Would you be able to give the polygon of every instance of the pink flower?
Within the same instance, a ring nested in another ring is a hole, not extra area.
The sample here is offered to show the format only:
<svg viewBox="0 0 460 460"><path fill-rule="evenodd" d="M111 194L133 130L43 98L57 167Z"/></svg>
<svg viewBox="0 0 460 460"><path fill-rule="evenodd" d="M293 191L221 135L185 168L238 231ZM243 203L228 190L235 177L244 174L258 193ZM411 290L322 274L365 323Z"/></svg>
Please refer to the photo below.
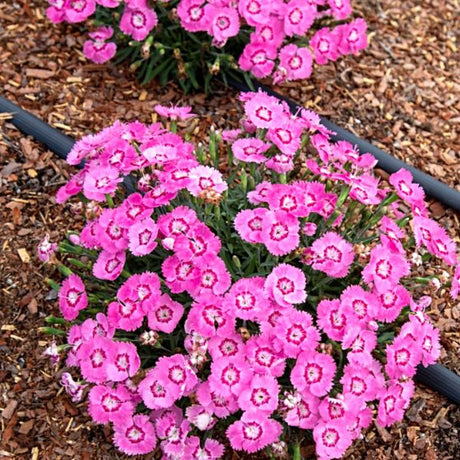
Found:
<svg viewBox="0 0 460 460"><path fill-rule="evenodd" d="M146 415L137 414L131 417L127 417L114 424L114 437L113 442L121 451L129 455L142 455L147 454L153 451L156 445L155 429L148 416Z"/></svg>
<svg viewBox="0 0 460 460"><path fill-rule="evenodd" d="M169 334L173 332L184 312L184 308L180 303L173 301L168 294L163 294L154 305L147 313L148 321L148 325L150 329L164 332Z"/></svg>
<svg viewBox="0 0 460 460"><path fill-rule="evenodd" d="M245 353L247 359L253 371L259 374L268 374L278 378L284 373L285 367L285 360L281 353L275 350L274 345L274 337L272 337L267 334L261 334L263 335L252 337L246 342Z"/></svg>
<svg viewBox="0 0 460 460"><path fill-rule="evenodd" d="M197 388L196 393L199 403L208 410L220 418L226 417L231 414L237 412L239 408L236 397L232 394L226 397L220 395L212 390L208 382L207 381L200 384Z"/></svg>
<svg viewBox="0 0 460 460"><path fill-rule="evenodd" d="M127 389L122 386L114 388L104 385L96 385L91 390L88 397L89 401L88 411L93 420L97 423L105 424L109 422L120 423L125 419L131 417L135 411L135 407L131 399L131 396Z"/></svg>
<svg viewBox="0 0 460 460"><path fill-rule="evenodd" d="M227 190L227 183L223 180L222 175L218 170L209 166L197 166L190 171L190 176L191 182L187 188L192 195L198 197L204 192L208 192L211 191L220 194L226 190Z"/></svg>
<svg viewBox="0 0 460 460"><path fill-rule="evenodd" d="M291 37L295 35L305 35L312 25L316 17L317 13L316 6L314 6L301 0L290 0L285 6L283 11L284 19L284 28L286 35Z"/></svg>
<svg viewBox="0 0 460 460"><path fill-rule="evenodd" d="M106 198L105 195L108 194L112 196L117 188L118 184L123 180L119 175L118 169L111 167L99 168L101 167L92 167L86 173L83 185L83 194L89 199L101 202L104 202Z"/></svg>
<svg viewBox="0 0 460 460"><path fill-rule="evenodd" d="M205 4L205 0L181 0L177 7L177 13L182 27L189 32L206 31L208 30L210 20L207 14L207 9L204 4Z"/></svg>
<svg viewBox="0 0 460 460"><path fill-rule="evenodd" d="M115 55L117 47L115 43L111 42L107 43L105 40L109 39L113 34L113 29L110 27L101 27L88 35L94 40L88 40L84 43L83 48L84 55L93 62L100 64L108 61Z"/></svg>
<svg viewBox="0 0 460 460"><path fill-rule="evenodd" d="M403 419L405 410L409 403L414 391L414 384L412 380L408 380L403 383L396 381L390 381L386 390L382 394L379 401L377 423L381 426L388 426Z"/></svg>
<svg viewBox="0 0 460 460"><path fill-rule="evenodd" d="M320 301L317 307L317 324L327 335L331 339L335 341L342 341L347 330L348 323L350 322L351 318L346 315L338 299L329 300L325 299Z"/></svg>
<svg viewBox="0 0 460 460"><path fill-rule="evenodd" d="M72 23L76 23L84 21L95 12L96 6L96 0L71 0L66 2L65 15L67 22Z"/></svg>
<svg viewBox="0 0 460 460"><path fill-rule="evenodd" d="M131 6L127 4L123 12L120 22L120 30L126 34L132 36L134 40L140 41L144 40L153 28L157 25L158 19L155 11L148 7L146 0L139 0Z"/></svg>
<svg viewBox="0 0 460 460"><path fill-rule="evenodd" d="M280 118L283 118L284 113L284 109L280 102L275 98L259 90L257 93L251 93L250 97L245 102L244 106L245 112L249 120L258 128L268 128L276 126Z"/></svg>
<svg viewBox="0 0 460 460"><path fill-rule="evenodd" d="M232 151L235 157L236 158L242 161L250 163L263 163L268 159L263 155L271 146L271 144L264 142L260 139L256 138L242 138L236 140L232 145Z"/></svg>
<svg viewBox="0 0 460 460"><path fill-rule="evenodd" d="M416 366L421 362L421 351L414 341L411 337L407 336L405 337L396 337L391 345L386 346L387 362L385 368L386 373L392 378L397 379L401 377L411 377L415 374Z"/></svg>
<svg viewBox="0 0 460 460"><path fill-rule="evenodd" d="M375 361L373 361L373 366L369 366L365 363L361 364L352 359L350 363L345 366L340 382L343 386L343 391L344 395L350 394L363 400L367 401L371 401L378 398L384 386L384 376L375 366L380 367L380 364ZM352 357L356 354L351 353L353 354L348 355Z"/></svg>
<svg viewBox="0 0 460 460"><path fill-rule="evenodd" d="M213 361L211 365L211 373L208 379L211 390L217 394L227 397L233 395L237 397L245 387L246 388L253 375L252 371L246 365L244 358L240 357L232 358L223 357Z"/></svg>
<svg viewBox="0 0 460 460"><path fill-rule="evenodd" d="M239 212L235 217L234 224L236 230L242 239L251 243L262 243L262 237L263 221L265 216L269 211L264 208L256 208L254 209L246 209Z"/></svg>
<svg viewBox="0 0 460 460"><path fill-rule="evenodd" d="M50 362L52 366L54 366L59 362L60 358L59 351L55 341L52 341L51 345L45 349L43 353L42 352L42 356L49 356Z"/></svg>
<svg viewBox="0 0 460 460"><path fill-rule="evenodd" d="M352 443L352 438L350 433L341 420L332 420L327 422L321 422L314 427L313 431L313 435L316 445L316 451L320 458L341 458L344 454L346 450Z"/></svg>
<svg viewBox="0 0 460 460"><path fill-rule="evenodd" d="M114 346L113 345L109 351L109 360L107 366L107 376L109 380L116 382L122 382L136 374L139 369L141 363L135 344L124 342L113 342Z"/></svg>
<svg viewBox="0 0 460 460"><path fill-rule="evenodd" d="M249 25L257 27L257 25L269 22L268 20L269 16L269 8L265 8L263 4L260 0L243 0L238 2L238 6L239 12L244 18Z"/></svg>
<svg viewBox="0 0 460 460"><path fill-rule="evenodd" d="M299 234L299 222L297 218L286 212L281 210L275 211L268 211L264 216L262 223L261 238L263 243L267 248L271 254L278 256L282 256L294 250L298 247L300 241Z"/></svg>
<svg viewBox="0 0 460 460"><path fill-rule="evenodd" d="M101 214L97 221L95 231L94 229L95 238L99 240L100 246L105 250L111 253L115 253L127 249L128 245L127 231L118 224L118 209L103 209Z"/></svg>
<svg viewBox="0 0 460 460"><path fill-rule="evenodd" d="M61 376L60 383L64 388L67 394L71 397L72 401L76 403L81 401L83 397L83 392L87 385L78 383L74 381L70 373L64 372Z"/></svg>
<svg viewBox="0 0 460 460"><path fill-rule="evenodd" d="M96 262L93 266L93 275L97 278L105 280L113 281L120 275L123 270L125 262L126 256L124 251L113 253L111 253L104 250L100 252L100 253Z"/></svg>
<svg viewBox="0 0 460 460"><path fill-rule="evenodd" d="M279 58L280 62L278 67L278 71L280 75L277 80L282 83L285 80L289 80L306 79L311 75L313 58L309 49L305 47L300 48L293 44L289 44L282 48L279 53Z"/></svg>
<svg viewBox="0 0 460 460"><path fill-rule="evenodd" d="M111 339L100 336L96 336L84 342L83 342L78 349L76 356L82 375L87 381L95 383L102 383L107 381L107 366L110 360L109 356L111 355L112 350L115 346Z"/></svg>
<svg viewBox="0 0 460 460"><path fill-rule="evenodd" d="M158 232L157 226L151 218L147 218L136 223L129 228L128 232L129 248L134 255L139 256L143 256L151 253L157 245L156 239Z"/></svg>
<svg viewBox="0 0 460 460"><path fill-rule="evenodd" d="M283 417L285 422L290 426L296 426L303 429L312 429L317 425L319 418L318 407L320 402L319 398L313 395L308 392L304 392L301 396L298 392L293 395L287 394L287 396L282 403L283 412L285 412Z"/></svg>
<svg viewBox="0 0 460 460"><path fill-rule="evenodd" d="M226 434L233 449L239 450L243 450L249 453L254 453L277 441L282 431L282 425L278 422L272 419L256 414L245 412L240 420L235 422L227 428Z"/></svg>
<svg viewBox="0 0 460 460"><path fill-rule="evenodd" d="M235 282L228 293L226 294L224 302L224 307L232 312L232 315L241 319L255 321L259 313L263 313L271 304L264 294L264 285L265 279L262 277L254 277L252 278L242 278Z"/></svg>
<svg viewBox="0 0 460 460"><path fill-rule="evenodd" d="M239 58L238 63L241 69L245 71L251 71L254 76L258 78L262 78L270 75L274 67L274 61L277 55L277 49L273 44L262 41L260 39L256 39L247 44Z"/></svg>
<svg viewBox="0 0 460 460"><path fill-rule="evenodd" d="M178 206L169 213L166 214L159 217L157 223L161 232L164 237L170 237L174 238L181 234L187 235L189 231L198 221L195 211L186 206Z"/></svg>
<svg viewBox="0 0 460 460"><path fill-rule="evenodd" d="M379 301L376 295L364 290L361 286L355 285L351 285L342 292L340 299L342 313L348 317L355 318L362 323L366 323L367 320L371 320L375 318L379 309Z"/></svg>
<svg viewBox="0 0 460 460"><path fill-rule="evenodd" d="M339 54L338 49L338 39L336 35L330 32L329 28L322 28L316 32L310 42L310 46L313 48L316 62L320 65L324 65L330 60L334 61L338 58Z"/></svg>
<svg viewBox="0 0 460 460"><path fill-rule="evenodd" d="M171 105L170 107L160 105L156 104L154 109L159 115L168 118L172 120L179 120L184 121L188 119L197 116L191 112L191 106L183 106L183 107Z"/></svg>
<svg viewBox="0 0 460 460"><path fill-rule="evenodd" d="M234 8L222 6L223 7L215 7L210 3L210 7L207 11L210 17L210 34L214 37L213 42L213 46L221 47L226 44L227 39L238 34L240 27L240 21L238 11Z"/></svg>
<svg viewBox="0 0 460 460"><path fill-rule="evenodd" d="M399 315L402 309L410 304L411 298L410 294L402 285L398 285L387 291L378 292L377 295L380 302L380 307L376 311L375 318L384 322L394 322Z"/></svg>
<svg viewBox="0 0 460 460"><path fill-rule="evenodd" d="M336 33L341 37L338 46L339 52L343 54L358 54L359 51L367 47L367 38L366 34L367 24L363 19L359 18L354 21L337 27L334 31Z"/></svg>
<svg viewBox="0 0 460 460"><path fill-rule="evenodd" d="M371 257L369 262L364 269L362 273L363 280L369 285L373 282L377 291L382 292L392 290L398 283L401 278L408 275L410 271L410 267L404 255L393 251L383 245L379 244L372 249L371 253Z"/></svg>
<svg viewBox="0 0 460 460"><path fill-rule="evenodd" d="M338 278L342 278L347 275L354 258L353 246L337 233L333 232L328 232L316 240L311 247L313 254L313 261L312 265L314 269L322 271L331 277Z"/></svg>
<svg viewBox="0 0 460 460"><path fill-rule="evenodd" d="M51 243L49 239L49 234L47 234L44 238L40 243L37 248L37 251L39 259L44 262L48 262L51 258L52 254L58 250L58 246L57 243Z"/></svg>
<svg viewBox="0 0 460 460"><path fill-rule="evenodd" d="M203 448L201 448L201 444L199 436L191 436L187 438L185 449L183 455L183 460L210 460L219 459L223 456L224 450L224 446L219 442L213 439L209 438L206 439Z"/></svg>
<svg viewBox="0 0 460 460"><path fill-rule="evenodd" d="M65 12L68 5L68 0L48 0L49 6L46 10L46 14L49 20L55 23L59 23L65 20Z"/></svg>
<svg viewBox="0 0 460 460"><path fill-rule="evenodd" d="M195 286L200 273L197 267L192 262L180 260L177 256L170 256L163 261L162 270L163 275L172 293L179 293L187 290L192 290Z"/></svg>
<svg viewBox="0 0 460 460"><path fill-rule="evenodd" d="M215 417L213 417L213 412L209 411L204 407L198 404L192 404L186 408L186 416L188 421L192 424L196 426L199 430L204 431L211 429L215 425L216 421Z"/></svg>
<svg viewBox="0 0 460 460"><path fill-rule="evenodd" d="M300 124L286 116L279 120L276 126L269 128L266 137L276 145L282 154L281 157L285 156L290 157L291 161L301 145L301 140L302 128ZM271 158L271 161L278 157L276 156ZM273 166L266 165L274 170Z"/></svg>
<svg viewBox="0 0 460 460"><path fill-rule="evenodd" d="M254 375L249 385L240 392L238 396L238 402L241 409L247 412L252 412L261 415L261 413L267 416L274 412L278 406L278 396L280 388L276 379L269 375L262 376L260 375Z"/></svg>
<svg viewBox="0 0 460 460"><path fill-rule="evenodd" d="M352 12L352 8L350 0L328 0L327 2L331 8L332 14L335 19L339 20L346 19Z"/></svg>
<svg viewBox="0 0 460 460"><path fill-rule="evenodd" d="M414 233L416 241L417 247L420 247L423 243L430 253L441 258L449 265L454 265L457 263L456 248L455 242L449 237L447 233L438 223L431 219L419 216L415 216L413 220Z"/></svg>
<svg viewBox="0 0 460 460"><path fill-rule="evenodd" d="M306 283L306 279L304 273L298 268L288 264L278 264L271 272L266 279L264 288L266 295L273 299L278 304L283 307L288 307L293 304L303 303L306 299L306 293L305 289Z"/></svg>
<svg viewBox="0 0 460 460"><path fill-rule="evenodd" d="M412 182L413 178L411 173L407 170L401 169L398 171L390 175L389 182L394 188L399 197L411 205L417 205L424 202L425 195L423 189L419 185Z"/></svg>
<svg viewBox="0 0 460 460"><path fill-rule="evenodd" d="M336 370L336 365L332 357L326 354L313 351L306 351L298 354L296 365L292 370L290 379L294 387L300 391L301 393L307 391L318 397L324 396L332 388L333 380Z"/></svg>
<svg viewBox="0 0 460 460"><path fill-rule="evenodd" d="M227 291L231 284L231 278L222 259L211 253L194 259L194 262L199 269L199 274L195 283L188 288L188 292L196 299L206 294L222 295Z"/></svg>
<svg viewBox="0 0 460 460"><path fill-rule="evenodd" d="M195 258L204 256L208 257L217 255L221 248L221 242L204 223L196 223L186 235L179 234L174 241L174 250L178 258L185 260L190 260Z"/></svg>
<svg viewBox="0 0 460 460"><path fill-rule="evenodd" d="M86 308L88 304L88 299L83 282L79 276L72 273L62 284L59 293L59 307L62 314L65 319L70 321L76 319L80 311Z"/></svg>
<svg viewBox="0 0 460 460"><path fill-rule="evenodd" d="M213 360L223 357L233 358L234 357L242 357L245 352L245 345L240 334L231 334L231 335L221 336L217 335L213 337L209 340L208 346L208 350Z"/></svg>

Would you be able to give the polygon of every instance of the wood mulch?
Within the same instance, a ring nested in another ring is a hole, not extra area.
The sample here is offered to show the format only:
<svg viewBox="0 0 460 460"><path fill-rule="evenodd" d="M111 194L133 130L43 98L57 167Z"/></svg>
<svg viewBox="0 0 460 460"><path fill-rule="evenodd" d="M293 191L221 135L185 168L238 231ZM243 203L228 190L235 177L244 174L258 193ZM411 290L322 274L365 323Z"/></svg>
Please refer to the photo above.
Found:
<svg viewBox="0 0 460 460"><path fill-rule="evenodd" d="M58 385L60 368L54 370L42 355L50 339L39 330L46 316L57 313L55 293L47 287L46 278L59 276L41 265L35 255L37 244L48 231L55 242L64 230L81 226L81 218L69 208L54 205L53 194L69 175L71 168L36 142L23 136L2 116L0 122L0 260L0 458L33 459L124 459L111 445L109 429L91 423L86 413L86 403L73 404ZM460 153L457 127L460 120L460 83L458 43L458 1L418 1L364 0L356 6L370 26L370 47L358 57L348 57L316 70L311 80L278 88L280 92L327 116L340 125L375 143L385 150L460 190ZM218 86L212 96L199 95L185 96L172 84L160 89L154 82L142 88L130 75L128 69L89 64L81 54L82 38L76 28L64 25L52 26L44 17L45 0L0 1L0 94L75 138L97 131L119 119L152 122L154 104L172 102L190 105L201 116L190 129L193 136L203 136L212 121L222 127L237 122L240 113L235 92ZM404 421L386 430L373 426L346 452L349 459L456 459L460 451L459 431L460 409L441 396L419 386ZM460 307L441 292L429 313L442 334L442 363L460 374L460 338L459 329ZM431 199L431 210L460 244L459 216ZM312 446L305 446L303 455L312 459ZM243 458L234 453L227 458Z"/></svg>

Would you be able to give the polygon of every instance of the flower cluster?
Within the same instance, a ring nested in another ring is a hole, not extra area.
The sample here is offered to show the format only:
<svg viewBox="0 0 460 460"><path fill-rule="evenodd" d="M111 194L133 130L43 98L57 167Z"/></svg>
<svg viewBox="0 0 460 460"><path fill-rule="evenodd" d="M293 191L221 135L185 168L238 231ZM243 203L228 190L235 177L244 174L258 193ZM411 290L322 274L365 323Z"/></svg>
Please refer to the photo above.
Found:
<svg viewBox="0 0 460 460"><path fill-rule="evenodd" d="M184 56L190 46L197 47L190 34L205 32L210 39L198 45L203 53L206 45L213 47L209 57L209 69L213 74L219 71L221 64L235 64L230 56L240 53L238 64L243 71L250 71L256 78L272 76L275 83L308 78L311 74L313 62L320 65L337 60L341 55L356 54L367 46L366 22L361 19L345 22L352 14L351 0L280 0L264 3L259 0L240 0L236 2L223 1L189 0L169 1L156 8L146 0L49 0L48 18L55 23L65 21L71 23L87 21L94 13L97 24L105 24L90 34L90 40L85 42L83 50L87 58L97 63L106 62L116 54L116 42L121 43L127 36L131 41L129 46L136 47L136 66L141 65L139 54L146 60L166 59L165 53L169 49L167 21L171 21L171 15L182 28L175 40L184 41L170 58L177 61L179 76L191 76L195 55ZM243 40L244 48L236 44L237 38ZM321 28L313 30L314 23L321 23ZM108 41L116 29L115 41ZM156 27L160 23L167 33Z"/></svg>
<svg viewBox="0 0 460 460"><path fill-rule="evenodd" d="M253 453L267 447L275 453L303 438L302 430L311 430L319 458L339 458L374 418L384 427L401 420L412 396L416 366L433 364L440 355L439 335L424 310L431 303L413 260L413 253L439 268L458 264L455 244L443 228L429 217L422 190L403 169L383 183L371 172L376 163L372 155L360 155L350 143L333 141L316 114L305 109L294 115L278 100L261 92L242 95L245 114L239 130L210 133L208 151L184 141L176 132L176 119L193 116L188 109L157 107L158 113L169 118L170 132L160 122L149 126L138 123L120 123L77 142L68 157L69 164L84 162L84 168L57 192L58 203L81 193L86 204L86 226L60 245L61 251L71 255L72 270L59 289L59 308L71 326L66 338L69 348L66 365L77 368L84 382L74 381L69 372L62 375L62 383L74 400L88 396L88 411L95 423L113 425L115 445L126 454L146 454L159 447L166 459L217 459L229 448ZM458 295L460 272L458 265L450 285L453 298ZM227 141L228 158L220 163L218 153L224 150L221 140ZM308 137L317 154L311 158L307 153ZM224 163L228 182L215 167ZM228 440L227 447L212 437L211 433Z"/></svg>

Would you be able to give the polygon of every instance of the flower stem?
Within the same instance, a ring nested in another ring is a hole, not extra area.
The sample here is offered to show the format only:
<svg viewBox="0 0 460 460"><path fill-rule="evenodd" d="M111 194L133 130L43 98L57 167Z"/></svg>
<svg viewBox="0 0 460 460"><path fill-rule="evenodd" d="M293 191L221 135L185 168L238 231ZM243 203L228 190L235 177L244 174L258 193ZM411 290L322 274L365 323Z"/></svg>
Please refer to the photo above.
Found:
<svg viewBox="0 0 460 460"><path fill-rule="evenodd" d="M296 444L294 444L293 451L293 460L302 460L301 452L300 447L300 443Z"/></svg>

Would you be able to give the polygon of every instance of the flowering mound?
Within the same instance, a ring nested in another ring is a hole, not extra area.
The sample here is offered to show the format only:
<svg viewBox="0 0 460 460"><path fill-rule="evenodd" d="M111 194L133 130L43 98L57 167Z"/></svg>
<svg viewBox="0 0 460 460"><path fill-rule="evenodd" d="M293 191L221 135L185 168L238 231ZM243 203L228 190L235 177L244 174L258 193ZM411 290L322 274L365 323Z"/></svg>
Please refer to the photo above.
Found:
<svg viewBox="0 0 460 460"><path fill-rule="evenodd" d="M70 164L86 163L56 194L60 203L79 193L87 221L81 233L72 232L59 246L70 268L59 266L67 276L59 289L59 306L64 319L50 318L51 323L68 325L66 363L82 381L65 372L61 382L75 402L88 396L88 411L95 423L113 425L113 443L126 454L145 454L159 448L167 459L214 459L223 456L224 447L254 453L266 448L274 457L293 449L295 458L300 458L298 446L308 431L312 434L319 458L339 458L374 418L383 427L401 419L412 395L416 366L433 364L440 355L439 337L424 310L431 302L425 291L436 292L440 281L423 278L422 264L429 263L433 269L457 265L456 245L436 222L429 218L422 190L404 169L392 175L384 185L371 173L376 162L370 154L360 156L348 142L333 143L315 113L303 109L294 117L283 103L260 92L241 95L245 113L240 129L218 133L211 130L207 149L197 148L177 135L177 120L194 116L186 109L158 107L158 113L173 119L163 124L120 123L77 142L67 158ZM55 248L47 237L40 248L40 258L49 258ZM451 282L451 296L458 296L460 272L458 266ZM57 355L54 347L47 354Z"/></svg>
<svg viewBox="0 0 460 460"><path fill-rule="evenodd" d="M259 0L220 1L192 0L174 0L155 3L148 0L48 0L47 16L54 23L64 22L77 23L85 21L92 17L95 30L89 34L90 39L85 42L83 50L86 57L96 63L102 63L114 58L118 44L120 60L130 58L135 69L139 68L139 77L146 81L158 75L165 82L172 76L177 76L184 85L198 87L198 80L204 69L207 83L212 74L237 68L250 72L257 78L272 76L275 83L308 78L312 71L313 60L320 66L336 60L342 55L356 54L367 46L366 22L361 19L345 22L352 14L351 0L299 0L263 2ZM238 65L234 60L238 56Z"/></svg>

